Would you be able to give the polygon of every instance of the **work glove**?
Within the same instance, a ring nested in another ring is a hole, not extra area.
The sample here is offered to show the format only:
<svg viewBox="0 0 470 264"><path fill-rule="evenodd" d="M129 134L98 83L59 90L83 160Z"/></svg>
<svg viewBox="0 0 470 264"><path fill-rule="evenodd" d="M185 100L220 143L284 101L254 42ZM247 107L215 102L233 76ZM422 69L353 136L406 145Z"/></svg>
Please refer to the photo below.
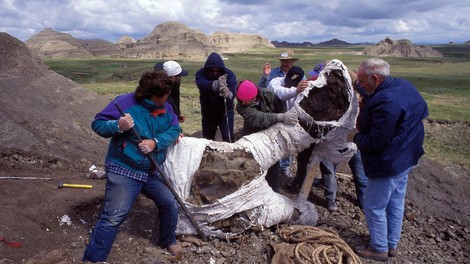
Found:
<svg viewBox="0 0 470 264"><path fill-rule="evenodd" d="M287 111L289 112L281 113L277 114L277 120L278 122L282 122L288 125L295 125L298 121L298 116L297 112L293 111Z"/></svg>
<svg viewBox="0 0 470 264"><path fill-rule="evenodd" d="M225 75L218 76L220 77L216 80L212 82L212 89L215 93L216 92L220 91L220 86L225 84L226 85L227 78L227 74L223 74Z"/></svg>
<svg viewBox="0 0 470 264"><path fill-rule="evenodd" d="M229 89L228 90L227 81L227 74L223 74L225 75L221 75L218 79L219 87L219 96L226 98L230 96L231 93Z"/></svg>

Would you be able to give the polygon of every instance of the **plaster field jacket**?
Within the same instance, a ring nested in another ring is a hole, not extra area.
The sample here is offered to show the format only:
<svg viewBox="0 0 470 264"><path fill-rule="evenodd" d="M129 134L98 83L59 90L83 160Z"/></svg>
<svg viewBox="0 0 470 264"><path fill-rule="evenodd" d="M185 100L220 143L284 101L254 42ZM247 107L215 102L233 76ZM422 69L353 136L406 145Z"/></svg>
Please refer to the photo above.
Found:
<svg viewBox="0 0 470 264"><path fill-rule="evenodd" d="M238 102L236 109L239 114L243 117L244 123L243 127L241 132L243 136L260 131L269 127L276 123L277 123L277 113L281 113L285 112L285 105L275 94L270 91L263 90L259 88L258 89L257 101L248 106Z"/></svg>
<svg viewBox="0 0 470 264"><path fill-rule="evenodd" d="M225 67L224 63L220 55L214 52L209 55L203 68L199 69L195 74L196 84L199 90L200 96L201 114L205 119L214 120L220 120L225 114L225 106L224 97L219 96L219 91L213 91L212 84L216 79L210 79L206 73L206 69L212 68L214 67L223 69L223 73L227 73L227 85L233 96L226 99L228 115L229 114L233 115L234 105L234 97L236 94L237 81L235 75L232 71Z"/></svg>
<svg viewBox="0 0 470 264"><path fill-rule="evenodd" d="M132 129L121 133L118 127L118 119L122 116L115 105L115 101L119 105L124 112L130 114L134 121L134 128L142 139L158 139L157 151L154 150L151 154L160 165L165 161L167 148L173 144L179 136L180 132L180 128L177 117L174 113L171 105L165 102L163 106L159 107L151 101L146 99L139 101L134 100L134 93L131 93L119 96L115 99L99 113L95 117L91 125L93 130L99 135L106 138L111 138L106 159L129 169L142 172L147 173L152 169L152 164L150 160L146 155L142 154L138 147L138 140L133 134Z"/></svg>
<svg viewBox="0 0 470 264"><path fill-rule="evenodd" d="M423 121L428 115L427 103L412 84L405 80L391 77L387 77L384 81L365 102L359 116L358 123L360 132L355 136L354 141L357 145L361 153L366 176L371 178L390 177L394 176L417 164L418 160L424 153L423 147L424 137L424 126Z"/></svg>

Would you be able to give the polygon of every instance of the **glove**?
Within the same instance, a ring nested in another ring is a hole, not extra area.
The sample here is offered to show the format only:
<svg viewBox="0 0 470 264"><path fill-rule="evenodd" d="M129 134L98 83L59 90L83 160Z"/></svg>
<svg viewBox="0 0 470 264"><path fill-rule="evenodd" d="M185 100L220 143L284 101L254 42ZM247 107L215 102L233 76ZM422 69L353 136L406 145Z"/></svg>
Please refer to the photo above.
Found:
<svg viewBox="0 0 470 264"><path fill-rule="evenodd" d="M298 116L297 112L293 111L288 111L288 112L277 114L277 120L278 122L282 122L288 125L295 125L298 121Z"/></svg>
<svg viewBox="0 0 470 264"><path fill-rule="evenodd" d="M226 82L227 80L227 74L223 74L225 75L221 75L218 79L219 89L219 96L226 98L230 96L230 90L229 90Z"/></svg>

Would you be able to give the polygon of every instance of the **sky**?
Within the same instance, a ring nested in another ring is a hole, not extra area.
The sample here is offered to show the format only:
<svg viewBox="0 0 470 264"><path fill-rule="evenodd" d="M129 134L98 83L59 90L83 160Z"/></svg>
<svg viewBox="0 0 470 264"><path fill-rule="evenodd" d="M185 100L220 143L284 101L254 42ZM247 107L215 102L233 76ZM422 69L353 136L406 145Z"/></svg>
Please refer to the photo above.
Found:
<svg viewBox="0 0 470 264"><path fill-rule="evenodd" d="M323 1L283 0L139 0L0 0L0 32L5 32L23 41L47 28L71 35L80 39L104 39L114 43L124 36L129 36L137 40L149 35L157 25L170 21L176 21L209 35L217 31L237 33L258 34L272 41L306 42L318 43L336 38L351 43L359 43L363 42L376 43L388 37L394 40L407 39L417 44L446 44L450 42L461 43L470 40L470 0L329 0Z"/></svg>

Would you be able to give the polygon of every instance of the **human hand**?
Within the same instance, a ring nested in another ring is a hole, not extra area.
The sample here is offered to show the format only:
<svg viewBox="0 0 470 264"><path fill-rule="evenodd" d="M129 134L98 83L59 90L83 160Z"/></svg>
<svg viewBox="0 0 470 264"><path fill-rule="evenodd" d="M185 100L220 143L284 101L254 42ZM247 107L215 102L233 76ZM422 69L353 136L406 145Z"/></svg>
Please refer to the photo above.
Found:
<svg viewBox="0 0 470 264"><path fill-rule="evenodd" d="M353 128L349 133L347 136L347 142L354 142L354 138L359 132L357 128Z"/></svg>
<svg viewBox="0 0 470 264"><path fill-rule="evenodd" d="M150 153L156 148L156 144L155 140L151 139L144 139L146 140L142 140L138 145L139 149L142 153L146 155Z"/></svg>
<svg viewBox="0 0 470 264"><path fill-rule="evenodd" d="M297 95L298 94L302 92L307 88L308 88L309 83L307 82L309 81L303 80L298 84L296 91Z"/></svg>
<svg viewBox="0 0 470 264"><path fill-rule="evenodd" d="M226 73L218 77L218 81L219 85L225 85L226 87L227 83L227 75Z"/></svg>
<svg viewBox="0 0 470 264"><path fill-rule="evenodd" d="M124 114L126 115L120 117L118 121L118 127L120 131L127 131L131 129L134 125L134 121L132 117L129 113Z"/></svg>
<svg viewBox="0 0 470 264"><path fill-rule="evenodd" d="M230 90L229 90L226 82L227 80L227 74L223 74L225 75L221 75L218 80L219 84L219 96L226 98L230 96Z"/></svg>
<svg viewBox="0 0 470 264"><path fill-rule="evenodd" d="M265 63L263 68L263 72L264 76L269 76L271 72L271 65L269 63Z"/></svg>
<svg viewBox="0 0 470 264"><path fill-rule="evenodd" d="M296 111L290 110L290 111L283 113L277 114L277 120L278 122L282 122L288 125L295 125L298 121L298 115Z"/></svg>

